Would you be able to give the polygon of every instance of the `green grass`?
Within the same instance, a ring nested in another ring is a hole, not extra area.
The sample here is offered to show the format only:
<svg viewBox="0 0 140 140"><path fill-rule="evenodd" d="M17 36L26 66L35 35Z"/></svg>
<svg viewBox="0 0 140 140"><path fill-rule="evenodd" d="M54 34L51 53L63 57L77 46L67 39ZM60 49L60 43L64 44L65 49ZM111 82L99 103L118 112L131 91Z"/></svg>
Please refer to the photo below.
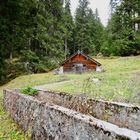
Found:
<svg viewBox="0 0 140 140"><path fill-rule="evenodd" d="M106 72L98 73L94 72L87 74L82 74L80 78L80 79L77 80L70 83L67 83L63 85L58 85L60 86L50 88L50 90L55 90L60 91L67 92L71 94L75 94L84 93L91 97L98 99L100 99L112 101L127 102L127 103L140 104L140 58L139 56L137 57L123 57L112 59L98 59L98 61L102 64L105 71ZM91 80L94 78L97 78L101 80L99 81L101 82L95 83Z"/></svg>
<svg viewBox="0 0 140 140"><path fill-rule="evenodd" d="M37 85L41 85L49 83L53 83L61 81L74 79L74 81L65 84L60 86L50 88L51 90L55 90L67 92L71 94L77 94L82 93L89 94L87 95L98 99L110 100L113 101L130 102L134 104L140 104L140 56L136 57L123 57L111 59L107 58L102 59L98 59L98 61L102 64L105 71L105 72L100 73L94 72L81 74L74 74L54 75L53 73L43 74L35 74L22 76L18 77L7 84L3 86L0 87L0 140L25 140L30 138L24 134L23 134L19 128L13 121L9 116L7 112L3 109L2 100L3 95L2 93L2 89L5 88L18 88L30 86L31 87ZM92 79L95 78L101 79L102 80L98 83L93 83Z"/></svg>
<svg viewBox="0 0 140 140"><path fill-rule="evenodd" d="M11 120L8 113L4 111L2 104L2 99L0 99L0 140L26 140L30 138L22 132L12 119Z"/></svg>
<svg viewBox="0 0 140 140"><path fill-rule="evenodd" d="M0 140L28 140L29 138L29 136L23 133L20 129L9 116L9 114L5 111L3 107L2 100L3 96L2 91L4 88L21 88L29 86L31 87L36 85L40 85L49 83L53 83L57 82L62 81L73 79L76 79L80 77L80 75L76 75L74 74L61 76L59 75L55 75L52 73L49 73L45 74L35 74L22 76L18 77L7 84L3 86L0 87Z"/></svg>

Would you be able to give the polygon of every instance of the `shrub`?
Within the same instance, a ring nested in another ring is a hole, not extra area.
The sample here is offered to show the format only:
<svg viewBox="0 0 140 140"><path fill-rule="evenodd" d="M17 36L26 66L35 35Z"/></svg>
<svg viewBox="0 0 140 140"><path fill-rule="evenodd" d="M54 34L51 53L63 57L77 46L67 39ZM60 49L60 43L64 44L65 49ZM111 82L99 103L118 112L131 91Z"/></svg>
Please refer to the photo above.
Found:
<svg viewBox="0 0 140 140"><path fill-rule="evenodd" d="M39 92L38 90L31 87L26 87L22 89L21 88L21 92L28 95L33 96L37 95Z"/></svg>

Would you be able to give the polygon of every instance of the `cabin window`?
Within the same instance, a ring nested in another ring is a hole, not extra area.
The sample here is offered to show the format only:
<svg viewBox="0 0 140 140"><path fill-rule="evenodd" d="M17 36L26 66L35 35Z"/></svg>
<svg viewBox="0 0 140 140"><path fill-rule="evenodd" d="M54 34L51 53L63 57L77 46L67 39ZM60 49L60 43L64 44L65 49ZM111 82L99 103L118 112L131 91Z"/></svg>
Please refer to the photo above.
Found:
<svg viewBox="0 0 140 140"><path fill-rule="evenodd" d="M84 67L86 67L85 63L83 66Z"/></svg>

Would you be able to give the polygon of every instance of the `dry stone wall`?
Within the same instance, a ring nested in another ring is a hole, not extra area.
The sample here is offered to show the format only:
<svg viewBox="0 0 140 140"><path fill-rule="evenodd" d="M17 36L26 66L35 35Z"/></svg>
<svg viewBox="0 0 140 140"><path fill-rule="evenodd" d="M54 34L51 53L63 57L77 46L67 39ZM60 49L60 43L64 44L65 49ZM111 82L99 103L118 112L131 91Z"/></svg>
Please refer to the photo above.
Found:
<svg viewBox="0 0 140 140"><path fill-rule="evenodd" d="M67 108L72 109L79 112L89 115L93 115L92 116L97 118L114 124L120 126L118 127L123 127L127 128L140 132L140 107L138 106L130 105L125 103L109 102L104 101L96 100L86 97L82 95L74 96L65 93L59 92L48 91L44 91L38 96L39 100L43 101L47 100L51 101L55 104L66 107Z"/></svg>
<svg viewBox="0 0 140 140"><path fill-rule="evenodd" d="M31 133L31 139L34 140L123 140L140 140L140 133L124 128L120 128L116 125L100 120L88 115L85 115L76 111L60 106L56 105L52 103L47 103L43 101L40 101L33 97L19 93L16 91L10 90L6 89L8 90L4 90L4 98L3 100L5 109L10 113L12 118L19 124L24 131L30 131Z"/></svg>

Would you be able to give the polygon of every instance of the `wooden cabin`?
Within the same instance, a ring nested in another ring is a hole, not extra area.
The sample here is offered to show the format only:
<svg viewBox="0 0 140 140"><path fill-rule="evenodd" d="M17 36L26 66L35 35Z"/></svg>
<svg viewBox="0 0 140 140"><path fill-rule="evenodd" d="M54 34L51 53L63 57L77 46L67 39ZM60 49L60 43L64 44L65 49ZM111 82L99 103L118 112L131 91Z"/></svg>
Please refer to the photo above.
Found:
<svg viewBox="0 0 140 140"><path fill-rule="evenodd" d="M79 51L64 61L61 65L60 69L61 73L70 72L80 73L93 70L96 71L101 71L100 67L101 65L100 63L88 56L84 54L80 51Z"/></svg>

